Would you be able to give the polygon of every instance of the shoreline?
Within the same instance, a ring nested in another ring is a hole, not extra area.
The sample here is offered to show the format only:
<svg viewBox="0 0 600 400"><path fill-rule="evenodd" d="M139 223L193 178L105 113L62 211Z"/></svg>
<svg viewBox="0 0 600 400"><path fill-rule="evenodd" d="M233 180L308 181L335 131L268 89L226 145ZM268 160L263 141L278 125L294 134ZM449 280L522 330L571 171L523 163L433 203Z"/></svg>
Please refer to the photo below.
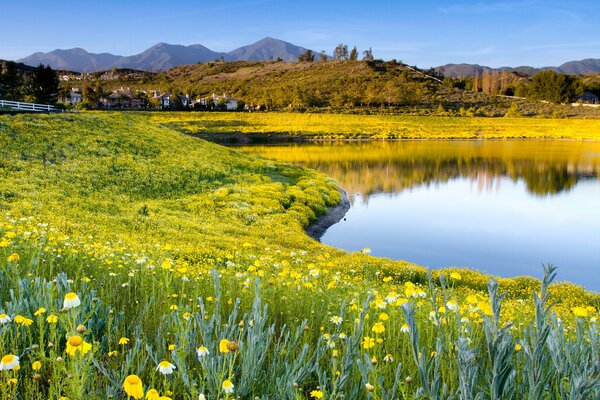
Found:
<svg viewBox="0 0 600 400"><path fill-rule="evenodd" d="M350 208L350 202L347 194L344 190L340 189L339 190L341 196L340 201L337 205L330 207L326 213L318 217L317 220L308 225L305 229L305 231L310 237L319 242L321 242L321 238L327 229L340 221L346 214Z"/></svg>
<svg viewBox="0 0 600 400"><path fill-rule="evenodd" d="M234 133L184 133L190 136L218 144L232 147L256 145L277 145L311 143L350 142L393 142L416 141L472 141L476 142L489 141L511 141L518 142L541 141L582 142L599 142L600 139L559 138L541 137L537 138L533 137L503 136L505 137L461 137L457 136L443 137L438 136L410 138L379 138L364 136L366 137L347 137L333 138L313 136L307 136L276 133L269 134L263 133L245 133L238 132Z"/></svg>

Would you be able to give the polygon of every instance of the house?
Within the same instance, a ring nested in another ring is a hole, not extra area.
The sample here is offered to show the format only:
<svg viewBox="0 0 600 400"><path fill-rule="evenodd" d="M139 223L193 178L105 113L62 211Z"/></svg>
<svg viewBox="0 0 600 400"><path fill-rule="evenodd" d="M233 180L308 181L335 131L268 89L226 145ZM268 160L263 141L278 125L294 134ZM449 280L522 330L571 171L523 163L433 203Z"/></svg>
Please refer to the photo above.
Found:
<svg viewBox="0 0 600 400"><path fill-rule="evenodd" d="M81 102L82 101L82 97L81 88L73 87L70 93L64 97L60 97L59 101L66 104L75 105Z"/></svg>
<svg viewBox="0 0 600 400"><path fill-rule="evenodd" d="M115 90L109 95L99 100L103 107L108 108L139 109L147 107L147 95L142 92L135 93L129 88L122 88Z"/></svg>
<svg viewBox="0 0 600 400"><path fill-rule="evenodd" d="M185 109L190 107L190 100L188 95L183 95L168 93L164 93L164 94L156 96L159 101L159 106L161 109L178 108L183 108Z"/></svg>
<svg viewBox="0 0 600 400"><path fill-rule="evenodd" d="M221 97L213 93L212 95L212 99L214 106L218 108L224 106L226 110L230 111L237 110L238 106L238 100L234 98L229 97L225 94L224 93Z"/></svg>
<svg viewBox="0 0 600 400"><path fill-rule="evenodd" d="M81 93L71 92L69 95L69 101L71 105L76 105L76 104L81 102L82 100L82 95Z"/></svg>

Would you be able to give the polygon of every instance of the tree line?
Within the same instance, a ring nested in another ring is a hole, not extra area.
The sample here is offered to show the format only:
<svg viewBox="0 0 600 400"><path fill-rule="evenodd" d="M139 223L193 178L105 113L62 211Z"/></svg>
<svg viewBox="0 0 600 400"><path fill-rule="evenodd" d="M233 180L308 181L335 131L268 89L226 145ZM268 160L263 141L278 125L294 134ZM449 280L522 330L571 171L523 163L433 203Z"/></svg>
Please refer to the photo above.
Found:
<svg viewBox="0 0 600 400"><path fill-rule="evenodd" d="M533 100L541 100L559 104L572 103L585 92L590 92L600 96L600 83L587 83L582 77L560 73L550 70L539 72L530 77L514 72L484 69L481 76L477 70L473 78L444 78L445 83L449 86L484 94L513 96L527 98Z"/></svg>
<svg viewBox="0 0 600 400"><path fill-rule="evenodd" d="M34 68L30 67L10 61L0 61L0 99L15 101L21 101L48 104L56 104L59 96L59 80L56 72L49 66L40 65Z"/></svg>
<svg viewBox="0 0 600 400"><path fill-rule="evenodd" d="M347 44L341 43L335 47L333 54L333 60L350 61L357 61L359 56L359 51L355 45L349 52L349 48ZM298 56L298 61L303 62L315 62L315 53L309 49L304 53ZM373 52L371 48L368 49L363 51L363 56L362 60L367 61L374 61ZM327 61L329 57L323 49L319 54L319 61Z"/></svg>

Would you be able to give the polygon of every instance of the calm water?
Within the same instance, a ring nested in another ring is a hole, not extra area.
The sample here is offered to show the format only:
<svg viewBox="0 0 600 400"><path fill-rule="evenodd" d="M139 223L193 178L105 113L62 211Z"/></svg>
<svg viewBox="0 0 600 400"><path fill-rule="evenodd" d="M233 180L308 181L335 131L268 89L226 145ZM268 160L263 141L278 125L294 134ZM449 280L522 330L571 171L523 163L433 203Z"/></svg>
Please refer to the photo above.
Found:
<svg viewBox="0 0 600 400"><path fill-rule="evenodd" d="M342 188L348 192L352 205L345 219L328 229L322 238L324 244L352 251L370 247L373 255L405 260L433 268L448 266L465 266L506 277L521 275L541 276L541 263L551 263L559 267L559 279L578 283L591 290L600 291L600 143L546 142L409 141L405 142L376 142L314 143L241 147L244 151L265 157L295 163L319 170L338 180Z"/></svg>

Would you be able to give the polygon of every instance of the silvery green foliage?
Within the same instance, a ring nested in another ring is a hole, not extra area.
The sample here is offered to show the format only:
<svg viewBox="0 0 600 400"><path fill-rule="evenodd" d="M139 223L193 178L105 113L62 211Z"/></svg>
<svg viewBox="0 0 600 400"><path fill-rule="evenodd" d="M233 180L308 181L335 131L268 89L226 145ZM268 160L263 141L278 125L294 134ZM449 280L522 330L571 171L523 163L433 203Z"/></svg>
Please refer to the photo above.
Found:
<svg viewBox="0 0 600 400"><path fill-rule="evenodd" d="M427 355L428 349L424 346L420 347L419 340L419 334L414 313L414 305L409 302L402 305L402 307L409 330L410 344L414 362L418 369L421 385L421 387L417 389L416 396L431 399L444 399L446 396L446 384L441 382L440 365L440 359L442 350L440 337L437 340L435 356L431 357Z"/></svg>
<svg viewBox="0 0 600 400"><path fill-rule="evenodd" d="M550 362L546 344L551 328L548 321L550 313L553 304L547 304L549 295L548 291L548 287L556 276L555 267L549 265L544 267L545 272L541 287L540 294L534 292L533 297L535 309L535 325L527 329L525 333L525 337L522 343L526 368L524 369L525 373L524 380L528 386L527 392L529 400L535 400L543 398L548 391L549 383L553 379L554 371Z"/></svg>
<svg viewBox="0 0 600 400"><path fill-rule="evenodd" d="M455 398L462 400L479 400L484 398L483 393L478 390L477 384L479 377L479 361L477 357L477 353L469 347L468 340L464 337L459 337L458 342L457 367L458 373L458 389Z"/></svg>
<svg viewBox="0 0 600 400"><path fill-rule="evenodd" d="M501 400L514 398L515 392L515 372L513 360L514 344L512 336L510 332L511 324L500 327L501 301L505 294L498 294L498 285L496 280L491 280L488 284L488 290L492 311L492 319L485 315L484 320L485 343L489 365L485 378L490 400Z"/></svg>

